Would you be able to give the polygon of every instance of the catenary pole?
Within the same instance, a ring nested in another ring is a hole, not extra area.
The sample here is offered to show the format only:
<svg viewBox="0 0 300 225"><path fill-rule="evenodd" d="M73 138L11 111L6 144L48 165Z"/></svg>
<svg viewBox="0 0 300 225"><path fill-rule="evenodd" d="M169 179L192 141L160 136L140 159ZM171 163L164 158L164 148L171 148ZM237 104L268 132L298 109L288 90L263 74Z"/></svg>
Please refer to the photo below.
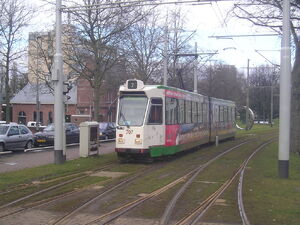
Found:
<svg viewBox="0 0 300 225"><path fill-rule="evenodd" d="M40 121L40 106L39 91L40 93L39 86L39 75L40 77L39 70L39 48L41 48L41 46L39 44L39 40L41 40L41 37L39 36L37 36L36 41L36 131L39 131Z"/></svg>
<svg viewBox="0 0 300 225"><path fill-rule="evenodd" d="M164 74L163 81L163 85L167 86L168 72L168 67L167 69L168 65L168 12L167 12L165 28L164 50L163 54L164 58L163 61L163 76Z"/></svg>
<svg viewBox="0 0 300 225"><path fill-rule="evenodd" d="M244 129L248 130L249 128L248 124L249 122L249 68L250 70L249 66L250 60L249 58L247 61L247 76L246 80L247 84L246 97L246 119L245 117L246 121L245 119L246 124L246 128Z"/></svg>
<svg viewBox="0 0 300 225"><path fill-rule="evenodd" d="M281 58L280 81L280 106L279 139L278 170L280 178L289 178L289 162L290 140L290 117L291 95L291 61L290 38L290 0L283 0L283 32L281 46Z"/></svg>
<svg viewBox="0 0 300 225"><path fill-rule="evenodd" d="M197 86L198 82L197 84L198 81L197 76L197 57L198 59L197 55L198 57L197 52L197 42L195 42L195 53L194 68L194 93L198 93Z"/></svg>
<svg viewBox="0 0 300 225"><path fill-rule="evenodd" d="M61 45L62 39L61 41L62 31L62 15L61 6L62 0L56 0L56 26L55 45L54 66L54 70L52 73L52 79L54 87L54 124L55 128L54 141L54 164L60 164L64 163L66 159L63 153L63 135L65 135L65 132L63 124L64 113L63 90L63 71L62 50Z"/></svg>

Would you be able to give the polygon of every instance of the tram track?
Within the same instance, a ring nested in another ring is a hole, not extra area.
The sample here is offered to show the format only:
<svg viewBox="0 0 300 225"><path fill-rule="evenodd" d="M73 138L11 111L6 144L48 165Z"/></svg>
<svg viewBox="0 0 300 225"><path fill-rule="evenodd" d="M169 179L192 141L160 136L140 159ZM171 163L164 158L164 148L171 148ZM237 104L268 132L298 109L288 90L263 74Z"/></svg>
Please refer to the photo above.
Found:
<svg viewBox="0 0 300 225"><path fill-rule="evenodd" d="M223 152L210 160L206 163L200 166L181 177L172 182L167 185L162 187L147 195L121 206L118 208L106 213L91 221L84 225L100 224L102 225L111 223L118 218L127 213L131 210L142 204L148 200L158 196L163 193L169 190L179 183L184 183L175 196L170 202L167 208L168 208L167 213L164 213L164 215L160 221L160 224L166 225L169 223L169 219L176 202L185 190L197 175L212 163L223 156L231 151L240 147L245 144L249 143L249 141L246 141L235 146ZM235 175L227 180L215 193L210 196L203 202L199 208L202 210L206 209L207 210L212 206L215 201L230 185L234 180L237 175L247 166L245 162L240 165L240 166ZM266 145L262 145L259 149L265 146ZM247 159L249 160L246 160L247 162L251 159Z"/></svg>
<svg viewBox="0 0 300 225"><path fill-rule="evenodd" d="M52 225L63 224L65 224L67 219L74 215L84 208L91 204L100 198L125 185L135 180L141 176L154 171L155 170L161 168L166 163L160 163L162 164L151 166L151 167L144 170L120 182L114 186L110 188L105 191L98 194L82 204L66 214L52 223Z"/></svg>
<svg viewBox="0 0 300 225"><path fill-rule="evenodd" d="M231 151L240 147L246 144L255 139L256 138L250 138L241 142L232 147L213 157L206 162L186 174L175 180L167 185L160 188L135 200L118 207L113 210L109 212L104 213L100 216L98 216L94 219L88 219L83 223L78 224L108 224L125 214L131 210L151 199L158 196L163 193L169 190L178 184L183 183L182 187L188 184L190 177L195 177L209 165L213 162ZM83 202L79 206L65 214L59 218L50 223L54 225L59 224L71 224L69 219L74 219L76 215L81 213L81 210L85 208L90 205L95 204L98 199L114 191L119 189L125 185L144 175L147 172L143 171L142 172L129 177L129 178L121 181L113 185L115 186L107 189ZM53 203L56 204L56 200L60 199L76 194L77 191L67 193L67 196L59 196L38 202L32 203L32 206L22 208L15 212L0 217L3 218L32 209L38 209L42 206L46 206ZM181 196L178 194L177 199ZM184 193L184 190L180 192ZM149 174L151 171L150 167ZM166 223L160 223L163 224L168 224Z"/></svg>
<svg viewBox="0 0 300 225"><path fill-rule="evenodd" d="M240 214L243 224L244 225L250 225L250 223L247 217L242 199L242 182L245 169L246 168L248 163L253 156L259 151L274 141L273 139L270 140L262 144L245 160L243 162L232 176L223 183L221 187L207 198L196 208L189 214L176 223L176 225L194 225L198 223L199 221L209 209L213 206L215 202L227 189L233 182L237 177L239 175L240 175L238 188L238 205ZM168 223L161 223L165 225Z"/></svg>
<svg viewBox="0 0 300 225"><path fill-rule="evenodd" d="M95 173L111 167L115 163L110 163L90 173L86 173L78 177L72 178L69 180L53 185L36 192L29 194L10 202L0 206L0 209L3 209L29 199L35 196L48 192L66 185L83 179L89 177L93 173ZM2 218L21 212L28 209L32 208L34 207L25 207L27 208L22 208L4 215L0 215L0 218ZM59 196L62 197L66 197L75 192L73 191L68 193L64 193L63 196ZM57 196L54 197L49 199L50 202L57 199ZM62 177L62 178L71 177L69 176L74 176L77 174L73 174L66 176ZM45 204L44 201L43 199L43 204ZM52 180L48 181L46 182L52 182L50 181ZM59 178L55 178L55 180L57 179ZM19 190L15 190L13 191L17 191ZM6 193L8 192L4 192L4 194Z"/></svg>
<svg viewBox="0 0 300 225"><path fill-rule="evenodd" d="M190 182L194 179L189 179L189 177L195 178L197 175L212 163L216 160L228 153L248 143L250 141L248 140L230 148L214 157L205 163L197 167L183 176L182 176L174 181L152 192L145 196L139 198L107 213L102 215L95 219L85 224L86 225L96 224L100 224L102 225L111 223L114 220L128 212L134 208L142 204L146 201L158 196L159 195L169 190L176 185L180 183L186 183L182 186L188 186ZM184 192L184 190L180 190L177 199L178 199L180 195Z"/></svg>
<svg viewBox="0 0 300 225"><path fill-rule="evenodd" d="M52 223L54 224L60 224L67 219L88 205L95 201L99 198L125 185L133 181L143 174L152 172L153 170L161 168L165 163L159 163L161 164L156 164L139 172L139 173L135 174L124 180L124 179L119 182L111 184L108 189L98 194L74 209ZM28 205L5 214L1 215L0 216L1 219L17 214L21 213L28 210L35 209L40 207L49 205L54 203L58 200L62 200L83 190L76 190L67 193L44 200L37 202L31 203ZM0 206L3 208L7 207L39 194L45 193L45 192L79 180L91 175L90 173L89 175L78 177L69 181L61 183L43 190L37 193L32 194L16 200L7 204ZM92 171L95 172L110 168L113 163L101 168L96 171Z"/></svg>

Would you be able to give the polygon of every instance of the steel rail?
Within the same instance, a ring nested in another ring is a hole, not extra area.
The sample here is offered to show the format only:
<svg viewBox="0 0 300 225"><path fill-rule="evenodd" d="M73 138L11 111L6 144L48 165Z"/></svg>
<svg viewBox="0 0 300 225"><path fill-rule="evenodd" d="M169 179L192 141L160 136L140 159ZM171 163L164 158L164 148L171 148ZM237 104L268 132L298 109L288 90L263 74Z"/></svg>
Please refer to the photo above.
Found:
<svg viewBox="0 0 300 225"><path fill-rule="evenodd" d="M239 211L243 224L244 225L250 225L250 223L245 211L242 194L243 186L244 173L248 163L255 154L267 145L273 142L275 140L270 140L270 141L266 143L259 148L254 152L252 153L245 163L240 174L238 186L238 203Z"/></svg>
<svg viewBox="0 0 300 225"><path fill-rule="evenodd" d="M148 168L138 173L123 181L122 181L113 187L93 197L87 201L83 204L76 208L70 212L66 214L51 224L54 225L61 224L65 224L65 221L72 216L73 216L81 210L105 195L124 185L133 181L139 177L143 174L148 173L152 171L157 168L153 166L153 167ZM162 165L163 167L163 164L159 166L159 169Z"/></svg>
<svg viewBox="0 0 300 225"><path fill-rule="evenodd" d="M210 208L215 202L227 189L232 183L239 174L246 168L247 164L252 157L259 151L265 147L267 145L274 141L275 140L271 139L258 147L240 166L237 170L235 174L230 178L216 191L212 194L197 207L189 214L176 223L176 225L196 225L203 216ZM244 210L244 215L241 214L241 219L246 221L245 217L242 216L246 215ZM250 223L243 223L243 225L250 225Z"/></svg>
<svg viewBox="0 0 300 225"><path fill-rule="evenodd" d="M87 177L91 175L89 174L87 175L83 175L69 180L55 185L49 187L39 191L33 193L17 199L13 201L0 206L0 209L2 209L20 202L28 199L37 195L47 192L65 185L79 180ZM111 166L111 164L104 166L98 170L102 170L107 168ZM1 219L1 215L0 217Z"/></svg>
<svg viewBox="0 0 300 225"><path fill-rule="evenodd" d="M202 171L213 162L221 157L226 154L237 148L238 148L245 144L249 142L250 141L247 141L245 142L233 147L222 153L210 160L198 169L198 171L183 185L169 203L164 212L163 216L161 217L160 224L168 224L172 213L176 204L176 203L180 197L181 197L184 192L190 185L193 181L199 174Z"/></svg>
<svg viewBox="0 0 300 225"><path fill-rule="evenodd" d="M146 201L163 193L178 184L182 182L185 182L188 178L196 173L198 174L200 172L209 165L213 162L227 153L249 142L249 140L248 140L233 147L218 155L204 164L194 169L188 173L172 182L156 190L145 196L139 198L120 207L100 216L97 218L87 223L86 224L86 225L90 225L96 223L103 225L109 223L125 213ZM101 223L101 220L105 220L103 221Z"/></svg>

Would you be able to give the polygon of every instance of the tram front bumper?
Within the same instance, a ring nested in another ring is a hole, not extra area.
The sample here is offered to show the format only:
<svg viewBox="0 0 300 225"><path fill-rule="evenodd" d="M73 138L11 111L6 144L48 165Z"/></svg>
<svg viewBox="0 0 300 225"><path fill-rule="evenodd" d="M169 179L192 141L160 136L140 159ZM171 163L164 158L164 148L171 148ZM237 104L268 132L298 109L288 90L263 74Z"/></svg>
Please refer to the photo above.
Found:
<svg viewBox="0 0 300 225"><path fill-rule="evenodd" d="M149 149L139 149L123 148L115 148L115 152L119 153L128 154L148 154L150 153Z"/></svg>

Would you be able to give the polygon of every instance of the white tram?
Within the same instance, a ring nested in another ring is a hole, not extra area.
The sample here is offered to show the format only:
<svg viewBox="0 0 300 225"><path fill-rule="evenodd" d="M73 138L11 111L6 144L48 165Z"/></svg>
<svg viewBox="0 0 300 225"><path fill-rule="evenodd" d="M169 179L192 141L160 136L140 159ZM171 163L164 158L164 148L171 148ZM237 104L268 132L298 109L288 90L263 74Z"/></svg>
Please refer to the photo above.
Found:
<svg viewBox="0 0 300 225"><path fill-rule="evenodd" d="M199 94L171 87L160 85L145 85L141 80L127 80L125 84L120 87L116 122L117 126L116 135L116 151L120 159L147 157L152 158L175 154L202 144L215 141L217 136L219 140L235 137L235 103L231 101L213 98Z"/></svg>

